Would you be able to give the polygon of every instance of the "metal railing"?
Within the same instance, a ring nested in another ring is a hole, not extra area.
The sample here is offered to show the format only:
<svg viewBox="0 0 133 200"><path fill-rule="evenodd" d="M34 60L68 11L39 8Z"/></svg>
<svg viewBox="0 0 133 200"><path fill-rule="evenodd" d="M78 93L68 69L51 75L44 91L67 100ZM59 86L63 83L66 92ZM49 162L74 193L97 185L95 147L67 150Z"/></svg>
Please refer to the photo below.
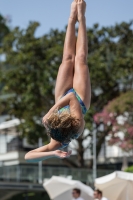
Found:
<svg viewBox="0 0 133 200"><path fill-rule="evenodd" d="M38 183L39 177L39 170L38 166L18 165L13 165L11 166L4 166L0 167L0 181L11 182L20 182L34 183L34 184ZM43 166L42 169L42 180L51 178L53 175L58 176L62 176L66 177L70 176L75 180L80 180L80 181L92 184L93 183L92 170L88 169L82 169L78 168L78 169L73 168L59 167L49 167ZM107 170L97 170L97 177L103 176L108 174L112 172L112 170Z"/></svg>

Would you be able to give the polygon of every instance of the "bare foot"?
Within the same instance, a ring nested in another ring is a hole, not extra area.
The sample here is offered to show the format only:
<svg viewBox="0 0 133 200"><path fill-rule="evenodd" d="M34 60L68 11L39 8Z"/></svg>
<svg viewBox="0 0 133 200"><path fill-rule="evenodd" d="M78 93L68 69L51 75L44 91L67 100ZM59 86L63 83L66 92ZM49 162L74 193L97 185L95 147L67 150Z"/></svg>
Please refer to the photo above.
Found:
<svg viewBox="0 0 133 200"><path fill-rule="evenodd" d="M78 16L78 21L79 21L83 18L85 17L86 5L85 1L83 0L77 0L77 10L78 14L77 18Z"/></svg>
<svg viewBox="0 0 133 200"><path fill-rule="evenodd" d="M70 17L72 20L73 18L76 23L77 19L77 0L74 0L71 5Z"/></svg>

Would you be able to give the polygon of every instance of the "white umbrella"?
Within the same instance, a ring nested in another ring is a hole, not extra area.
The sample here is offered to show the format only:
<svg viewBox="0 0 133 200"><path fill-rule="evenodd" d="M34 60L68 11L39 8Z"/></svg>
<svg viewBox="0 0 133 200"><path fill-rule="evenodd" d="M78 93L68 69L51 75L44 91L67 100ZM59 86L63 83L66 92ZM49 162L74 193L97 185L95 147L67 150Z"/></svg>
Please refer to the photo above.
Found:
<svg viewBox="0 0 133 200"><path fill-rule="evenodd" d="M52 176L52 178L45 182L43 185L52 200L71 200L72 198L72 190L73 188L77 188L81 190L81 197L85 200L93 200L93 190L88 186L79 181L74 180L70 180L66 178L62 177L54 176Z"/></svg>
<svg viewBox="0 0 133 200"><path fill-rule="evenodd" d="M95 185L98 189L102 190L103 194L103 196L107 197L110 200L133 200L133 173L121 172L122 171L117 171L103 177L95 179Z"/></svg>
<svg viewBox="0 0 133 200"><path fill-rule="evenodd" d="M1 124L0 122L0 130L9 128L17 126L21 123L19 119L16 119L18 118L11 120L2 122Z"/></svg>

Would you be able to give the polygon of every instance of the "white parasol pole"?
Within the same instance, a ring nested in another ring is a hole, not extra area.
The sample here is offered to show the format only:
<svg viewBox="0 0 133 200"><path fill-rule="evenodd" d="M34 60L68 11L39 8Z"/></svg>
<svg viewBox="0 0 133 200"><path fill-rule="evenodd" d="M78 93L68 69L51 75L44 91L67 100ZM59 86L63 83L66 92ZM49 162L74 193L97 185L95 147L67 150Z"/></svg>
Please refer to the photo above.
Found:
<svg viewBox="0 0 133 200"><path fill-rule="evenodd" d="M97 177L97 167L96 154L96 132L94 129L93 134L93 180L94 182Z"/></svg>
<svg viewBox="0 0 133 200"><path fill-rule="evenodd" d="M43 183L42 176L42 161L39 161L38 166L39 169L38 174L38 181L41 185ZM42 143L42 138L39 138L38 143L39 148L40 147L43 146Z"/></svg>

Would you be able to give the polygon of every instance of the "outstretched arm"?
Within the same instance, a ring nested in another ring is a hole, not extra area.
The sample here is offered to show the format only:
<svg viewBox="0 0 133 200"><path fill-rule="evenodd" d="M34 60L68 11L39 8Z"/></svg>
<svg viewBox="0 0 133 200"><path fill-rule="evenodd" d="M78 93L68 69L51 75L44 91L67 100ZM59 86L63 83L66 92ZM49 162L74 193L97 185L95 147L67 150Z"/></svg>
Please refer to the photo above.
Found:
<svg viewBox="0 0 133 200"><path fill-rule="evenodd" d="M60 142L59 142L55 140L51 139L50 143L42 147L37 148L37 149L30 151L25 155L25 159L29 162L36 162L40 161L53 157L65 158L70 156L71 152L64 152L60 150L58 150L61 146Z"/></svg>

